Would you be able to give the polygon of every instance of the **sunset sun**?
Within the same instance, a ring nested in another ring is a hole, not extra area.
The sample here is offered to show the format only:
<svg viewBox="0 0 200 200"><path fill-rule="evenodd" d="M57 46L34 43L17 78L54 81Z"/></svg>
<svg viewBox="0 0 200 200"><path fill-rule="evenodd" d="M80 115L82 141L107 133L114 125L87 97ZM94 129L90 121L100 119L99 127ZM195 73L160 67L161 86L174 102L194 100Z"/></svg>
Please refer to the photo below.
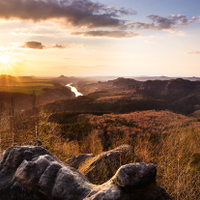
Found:
<svg viewBox="0 0 200 200"><path fill-rule="evenodd" d="M10 63L9 62L9 56L5 54L4 54L0 56L0 62L4 64Z"/></svg>
<svg viewBox="0 0 200 200"><path fill-rule="evenodd" d="M6 73L6 74L11 72L14 64L15 64L15 61L14 61L12 52L11 52L7 50L3 49L1 53L0 51L0 73Z"/></svg>

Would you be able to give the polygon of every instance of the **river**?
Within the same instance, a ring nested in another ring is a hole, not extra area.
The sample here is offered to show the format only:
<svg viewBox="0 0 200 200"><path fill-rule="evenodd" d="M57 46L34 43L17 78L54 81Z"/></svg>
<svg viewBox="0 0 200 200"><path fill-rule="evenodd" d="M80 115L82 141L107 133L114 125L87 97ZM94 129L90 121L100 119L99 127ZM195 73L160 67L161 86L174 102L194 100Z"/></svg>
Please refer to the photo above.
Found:
<svg viewBox="0 0 200 200"><path fill-rule="evenodd" d="M71 90L74 94L75 92L75 97L82 96L83 96L83 94L77 91L76 87L71 86L72 83L68 84L66 86L71 88Z"/></svg>

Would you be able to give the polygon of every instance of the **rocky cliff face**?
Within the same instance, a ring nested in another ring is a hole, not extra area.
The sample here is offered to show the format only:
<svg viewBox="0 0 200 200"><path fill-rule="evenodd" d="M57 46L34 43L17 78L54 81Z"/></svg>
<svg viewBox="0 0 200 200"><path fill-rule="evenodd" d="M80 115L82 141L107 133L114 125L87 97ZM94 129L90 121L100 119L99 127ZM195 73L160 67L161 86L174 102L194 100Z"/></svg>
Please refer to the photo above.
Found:
<svg viewBox="0 0 200 200"><path fill-rule="evenodd" d="M133 200L165 200L169 199L169 195L166 193L165 189L157 185L155 178L156 178L156 167L152 164L134 163L121 166L111 179L101 185L92 184L85 176L74 168L66 164L50 153L41 147L25 146L13 146L5 151L0 161L0 193L1 199L8 200L14 199L15 200L23 199L28 200L37 200L41 199L52 200Z"/></svg>

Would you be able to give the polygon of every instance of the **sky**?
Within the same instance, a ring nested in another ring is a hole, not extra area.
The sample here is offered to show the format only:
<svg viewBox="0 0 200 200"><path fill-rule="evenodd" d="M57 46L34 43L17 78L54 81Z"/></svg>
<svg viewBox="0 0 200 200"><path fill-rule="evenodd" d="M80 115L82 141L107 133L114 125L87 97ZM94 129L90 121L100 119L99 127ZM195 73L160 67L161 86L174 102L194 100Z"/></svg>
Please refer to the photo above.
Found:
<svg viewBox="0 0 200 200"><path fill-rule="evenodd" d="M69 76L153 76L177 76L181 77L194 76L200 76L200 1L196 0L105 0L98 1L89 0L0 0L0 74L8 74L16 76L32 75L37 76L58 76L62 75Z"/></svg>

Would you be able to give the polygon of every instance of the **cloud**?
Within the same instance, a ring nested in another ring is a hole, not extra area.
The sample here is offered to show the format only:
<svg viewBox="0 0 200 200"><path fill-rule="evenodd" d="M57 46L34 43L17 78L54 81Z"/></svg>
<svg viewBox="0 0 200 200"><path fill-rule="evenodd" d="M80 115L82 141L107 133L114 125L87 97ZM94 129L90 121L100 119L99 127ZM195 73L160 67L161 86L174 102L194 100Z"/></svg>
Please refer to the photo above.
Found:
<svg viewBox="0 0 200 200"><path fill-rule="evenodd" d="M20 47L25 48L38 49L42 49L46 47L43 45L42 44L42 43L34 41L27 41L29 42L25 42L25 44Z"/></svg>
<svg viewBox="0 0 200 200"><path fill-rule="evenodd" d="M20 22L38 22L45 22L45 26L50 20L54 26L56 22L64 28L59 30L48 26L48 30L39 28L39 30L29 29L29 26L20 29L21 26L16 25L16 30L10 34L21 35L26 35L49 36L62 33L64 29L69 27L84 30L89 29L86 31L79 31L70 33L73 35L82 35L88 37L96 37L119 38L127 38L139 36L141 34L128 31L135 28L140 29L165 30L173 32L179 27L186 26L194 22L200 21L200 17L192 17L190 18L185 15L181 14L176 15L172 14L167 17L152 14L146 17L150 20L150 23L129 21L120 17L123 15L137 15L136 11L131 9L110 7L102 3L92 0L0 0L0 20L14 20L16 19ZM42 44L38 44L33 42L31 43L24 44L24 48L42 49L49 48L57 48L61 49L68 48L68 46L59 44L49 47L47 47ZM103 30L93 30L101 28Z"/></svg>
<svg viewBox="0 0 200 200"><path fill-rule="evenodd" d="M55 43L56 44L51 44L53 45L49 48L53 48L64 49L68 47L68 45L63 45Z"/></svg>
<svg viewBox="0 0 200 200"><path fill-rule="evenodd" d="M85 47L85 45L83 44L63 44L65 45L55 43L50 46L46 46L41 43L42 42L32 41L26 41L28 42L24 42L26 43L20 47L22 48L26 48L37 49L63 49L75 47Z"/></svg>
<svg viewBox="0 0 200 200"><path fill-rule="evenodd" d="M107 31L98 30L94 31L90 31L76 32L72 32L71 35L82 35L86 37L100 37L117 38L125 38L136 37L140 35L139 33L135 33L130 31Z"/></svg>
<svg viewBox="0 0 200 200"><path fill-rule="evenodd" d="M130 10L123 8L118 9L113 7L108 7L104 4L92 2L91 0L64 0L60 1L60 3L56 0L0 0L0 18L8 20L14 19L27 20L31 20L37 22L54 19L65 19L66 23L74 27L86 27L90 28L103 27L125 27L125 21L118 18L122 15L136 14L136 11Z"/></svg>
<svg viewBox="0 0 200 200"><path fill-rule="evenodd" d="M107 12L113 13L112 14L117 16L116 13L119 15L135 15L138 13L134 10L130 9L126 9L123 7L118 9L113 7L103 7L103 6L102 4L102 9L106 11Z"/></svg>
<svg viewBox="0 0 200 200"><path fill-rule="evenodd" d="M59 34L63 32L57 29L51 29L47 27L45 28L40 26L40 27L36 29L32 27L16 28L14 31L10 32L10 34L15 35L22 35L27 36L25 35L32 36L48 36L46 37L50 36L52 37L56 35L57 34Z"/></svg>
<svg viewBox="0 0 200 200"><path fill-rule="evenodd" d="M182 31L180 31L176 34L179 36L188 36L190 35Z"/></svg>
<svg viewBox="0 0 200 200"><path fill-rule="evenodd" d="M76 47L80 47L84 48L87 46L84 44L79 44L75 43L74 45L74 43L70 44L65 44L63 45L55 43L50 46L45 48L54 48L63 49Z"/></svg>
<svg viewBox="0 0 200 200"><path fill-rule="evenodd" d="M152 15L146 16L153 21L152 23L136 22L129 22L130 27L132 28L145 29L162 30L170 30L170 31L174 30L178 27L180 27L188 25L196 21L200 21L195 17L193 17L189 19L186 15L179 14L177 15L172 14L168 17L163 17L156 15Z"/></svg>
<svg viewBox="0 0 200 200"><path fill-rule="evenodd" d="M189 51L191 52L187 52L187 54L200 54L200 51Z"/></svg>

